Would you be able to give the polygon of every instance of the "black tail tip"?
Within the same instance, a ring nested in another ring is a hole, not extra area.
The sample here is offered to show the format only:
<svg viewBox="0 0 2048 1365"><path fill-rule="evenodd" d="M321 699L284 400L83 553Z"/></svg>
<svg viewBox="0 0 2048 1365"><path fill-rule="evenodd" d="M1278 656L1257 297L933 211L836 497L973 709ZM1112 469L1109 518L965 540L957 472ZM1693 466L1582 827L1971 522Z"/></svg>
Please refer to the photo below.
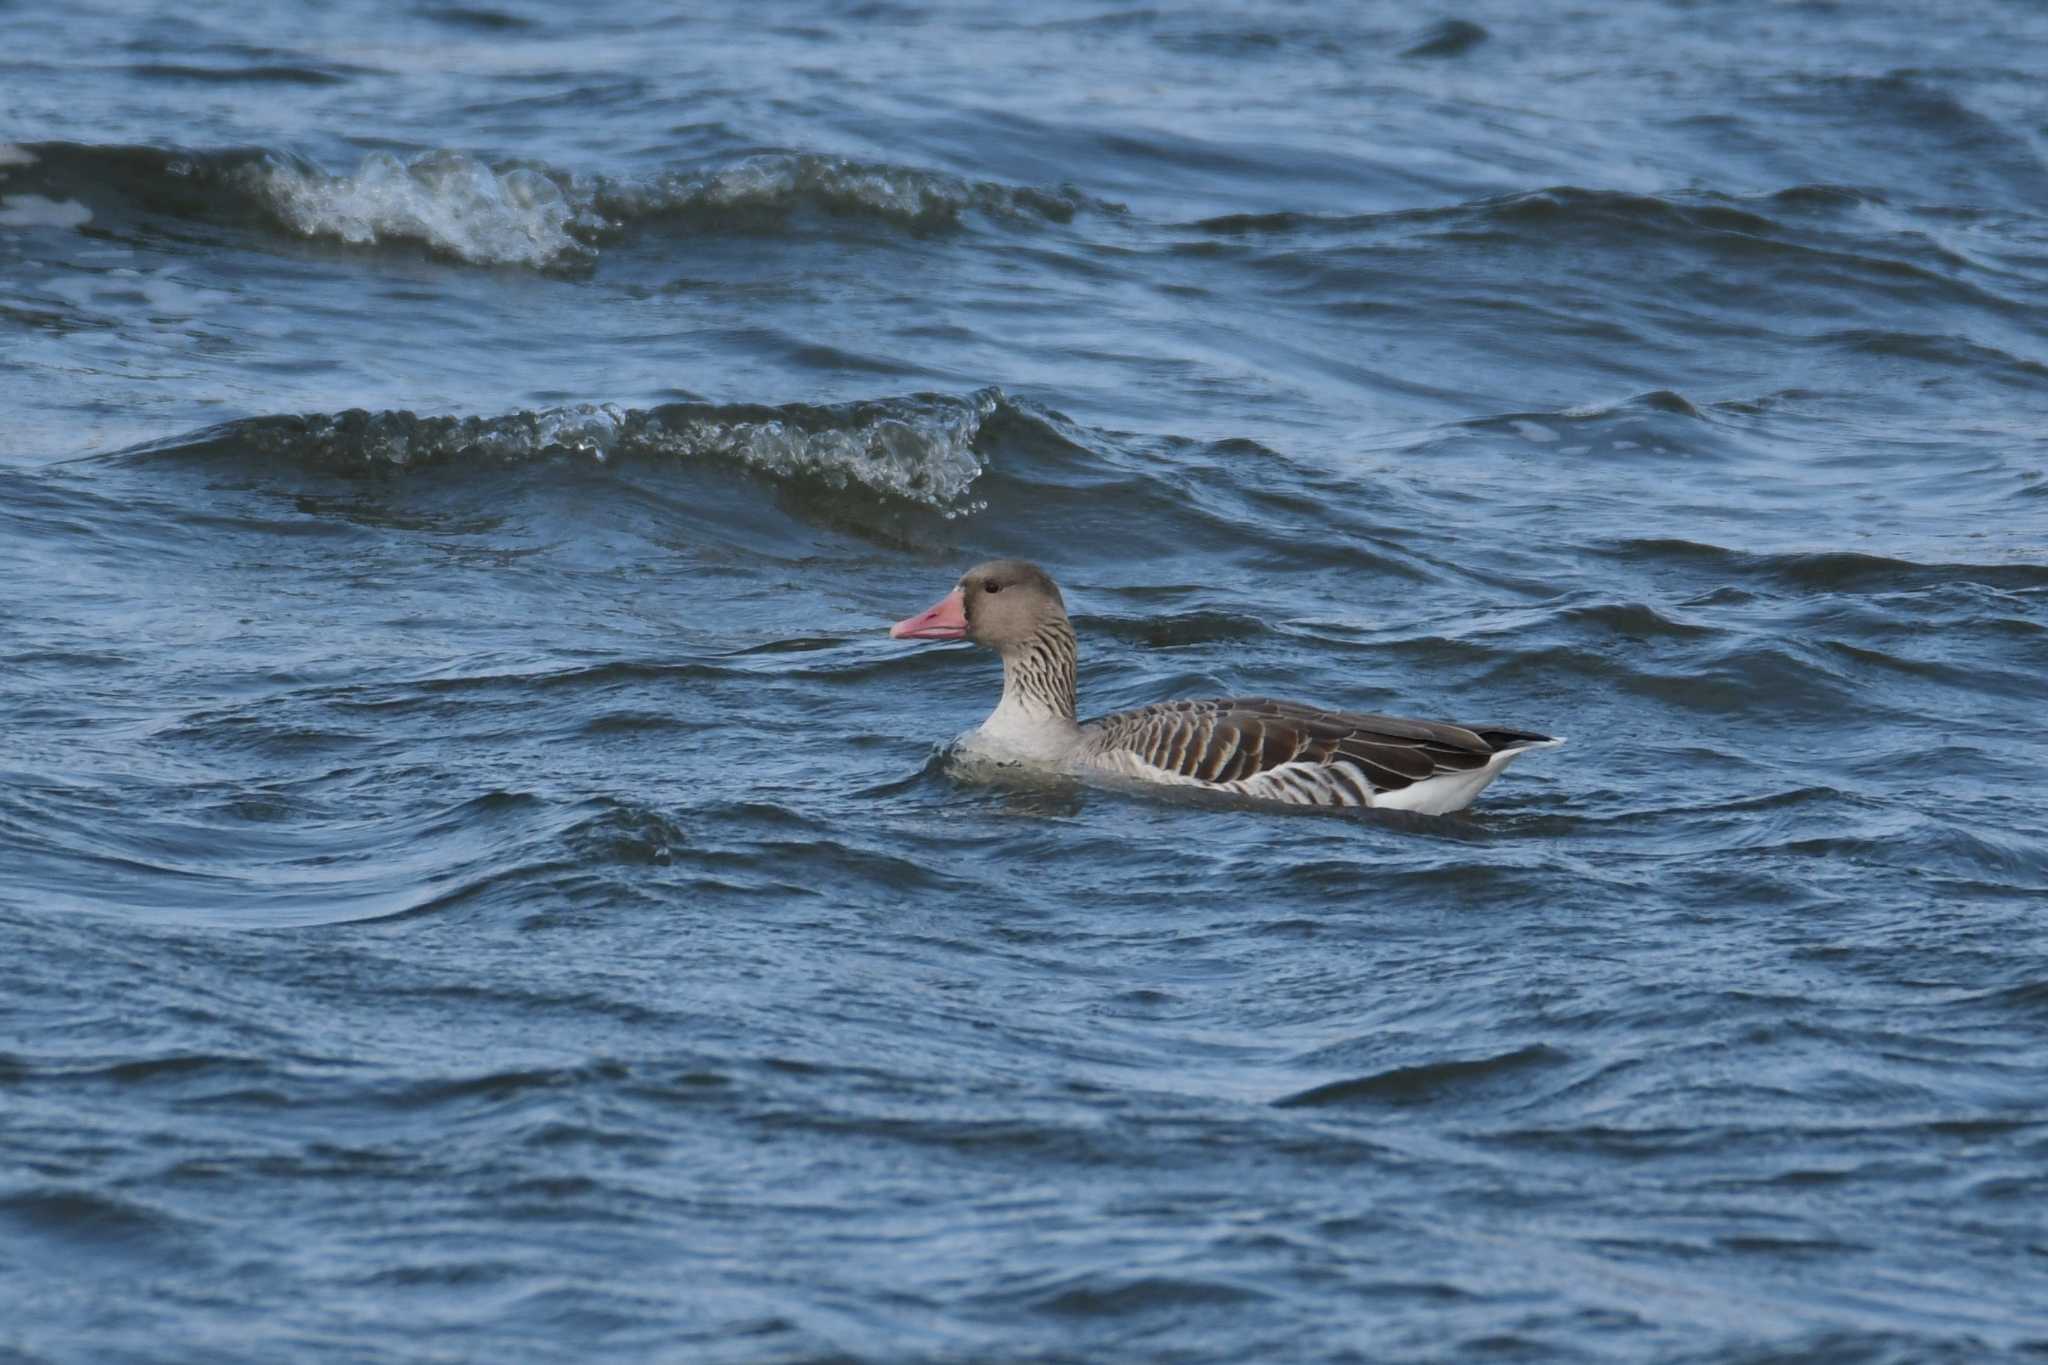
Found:
<svg viewBox="0 0 2048 1365"><path fill-rule="evenodd" d="M1565 744L1564 738L1523 731L1502 729L1480 729L1475 732L1497 752L1534 747L1547 747Z"/></svg>

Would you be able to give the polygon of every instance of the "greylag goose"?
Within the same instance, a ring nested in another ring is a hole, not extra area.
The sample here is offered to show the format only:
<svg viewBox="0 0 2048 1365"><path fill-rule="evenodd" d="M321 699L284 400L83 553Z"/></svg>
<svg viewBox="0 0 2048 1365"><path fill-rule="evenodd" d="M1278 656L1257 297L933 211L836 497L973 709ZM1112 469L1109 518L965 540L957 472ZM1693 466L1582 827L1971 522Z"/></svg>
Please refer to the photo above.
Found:
<svg viewBox="0 0 2048 1365"><path fill-rule="evenodd" d="M1467 726L1335 711L1258 697L1166 702L1111 714L1083 725L1076 720L1076 637L1056 583L1033 563L1000 559L970 569L938 604L891 627L893 639L967 641L997 651L1005 669L1002 697L991 715L961 742L966 754L1001 762L1200 789L1291 805L1389 808L1437 815L1462 809L1520 753L1563 743L1551 736L1490 726Z"/></svg>

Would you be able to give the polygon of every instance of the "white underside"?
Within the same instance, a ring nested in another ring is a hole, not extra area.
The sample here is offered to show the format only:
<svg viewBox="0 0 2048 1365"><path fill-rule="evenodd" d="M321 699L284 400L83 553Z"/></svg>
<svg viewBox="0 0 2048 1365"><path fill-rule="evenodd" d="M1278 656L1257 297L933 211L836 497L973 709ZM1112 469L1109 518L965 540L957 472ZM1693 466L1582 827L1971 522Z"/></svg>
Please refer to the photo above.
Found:
<svg viewBox="0 0 2048 1365"><path fill-rule="evenodd" d="M1554 739L1544 743L1527 745L1497 753L1483 767L1466 772L1445 774L1429 778L1400 789L1376 794L1373 804L1377 808L1407 810L1423 814L1443 814L1463 809L1516 758L1532 749L1554 747L1564 742Z"/></svg>
<svg viewBox="0 0 2048 1365"><path fill-rule="evenodd" d="M1014 763L1064 770L1081 738L1079 727L1072 721L1017 705L1007 696L982 725L962 735L955 746L963 756L999 763Z"/></svg>

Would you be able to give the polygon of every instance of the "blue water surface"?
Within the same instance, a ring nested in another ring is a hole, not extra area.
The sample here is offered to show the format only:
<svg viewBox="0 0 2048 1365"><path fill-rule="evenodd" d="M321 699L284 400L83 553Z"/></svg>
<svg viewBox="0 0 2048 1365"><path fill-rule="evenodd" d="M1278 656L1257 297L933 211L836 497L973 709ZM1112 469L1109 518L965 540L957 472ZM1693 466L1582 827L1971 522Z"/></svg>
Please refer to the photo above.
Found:
<svg viewBox="0 0 2048 1365"><path fill-rule="evenodd" d="M0 81L0 1291L4 1361L1940 1361L2048 1353L2048 125L2048 10L2020 1L1822 3L1093 5L376 3L176 6L96 2L7 9ZM1038 560L1064 585L1082 642L1082 709L1239 692L1564 734L1459 816L1306 815L977 779L944 752L995 700L995 660L884 633L992 554Z"/></svg>

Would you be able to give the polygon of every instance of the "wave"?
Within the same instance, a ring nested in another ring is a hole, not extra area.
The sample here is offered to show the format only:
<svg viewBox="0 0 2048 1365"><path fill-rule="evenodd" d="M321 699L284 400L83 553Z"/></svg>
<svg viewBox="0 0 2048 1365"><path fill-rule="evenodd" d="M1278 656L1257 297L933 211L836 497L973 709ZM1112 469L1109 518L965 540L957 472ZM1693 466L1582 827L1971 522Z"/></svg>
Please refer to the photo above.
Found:
<svg viewBox="0 0 2048 1365"><path fill-rule="evenodd" d="M1377 1104L1408 1106L1466 1097L1477 1091L1493 1089L1498 1081L1520 1092L1527 1088L1529 1071L1554 1068L1570 1061L1569 1055L1544 1043L1533 1043L1503 1054L1473 1059L1439 1060L1394 1068L1365 1076L1334 1081L1283 1096L1271 1102L1276 1108L1311 1108L1341 1105Z"/></svg>
<svg viewBox="0 0 2048 1365"><path fill-rule="evenodd" d="M876 220L918 234L957 229L970 214L1005 223L1068 222L1083 208L1111 209L1069 186L1045 188L981 181L937 171L811 153L773 152L641 178L581 174L533 161L487 159L459 151L371 152L351 171L336 173L287 152L258 148L201 151L62 143L0 144L0 212L69 213L72 227L98 215L118 219L138 212L270 228L297 238L362 246L408 244L468 264L552 270L587 269L605 244L643 228L664 225L705 233L776 231L805 214Z"/></svg>
<svg viewBox="0 0 2048 1365"><path fill-rule="evenodd" d="M583 404L488 417L424 416L408 411L351 411L244 418L106 456L128 462L156 459L255 459L285 463L310 472L366 477L434 467L512 466L563 459L602 462L631 458L726 462L775 479L843 489L856 488L934 508L951 516L980 509L967 495L985 465L976 440L994 417L1033 424L1035 415L994 387L962 396L927 393L833 405L790 404L779 406L676 403L643 410L604 404Z"/></svg>
<svg viewBox="0 0 2048 1365"><path fill-rule="evenodd" d="M2048 364L1958 335L1945 335L1876 328L1858 328L1819 333L1808 339L1808 345L1878 357L1893 357L1968 371L2009 387L2036 388L2048 379Z"/></svg>
<svg viewBox="0 0 2048 1365"><path fill-rule="evenodd" d="M128 73L146 80L177 81L217 85L235 85L239 84L321 86L340 85L367 73L367 69L338 63L271 63L246 66L205 66L189 63L147 62L127 66Z"/></svg>
<svg viewBox="0 0 2048 1365"><path fill-rule="evenodd" d="M593 239L613 226L587 202L578 202L560 179L541 168L519 164L501 169L461 153L433 152L404 159L390 152L373 152L353 174L333 175L299 159L267 154L241 172L241 186L294 235L361 246L390 242L413 242L473 264L544 267L580 264L594 259Z"/></svg>
<svg viewBox="0 0 2048 1365"><path fill-rule="evenodd" d="M803 207L839 215L873 217L917 229L952 227L969 211L996 219L1068 222L1082 209L1113 210L1068 185L1050 189L971 180L941 172L813 154L773 153L752 156L722 167L667 174L644 181L601 178L590 182L599 211L625 222L649 218L687 218L715 226L781 217Z"/></svg>
<svg viewBox="0 0 2048 1365"><path fill-rule="evenodd" d="M1834 185L1803 184L1767 193L1740 196L1709 192L1653 194L1559 185L1461 202L1361 214L1311 213L1285 210L1217 216L1176 224L1177 230L1198 238L1177 247L1183 254L1246 254L1294 269L1296 252L1261 252L1261 243L1332 250L1378 245L1381 238L1418 238L1474 245L1510 242L1553 246L1562 239L1585 245L1605 243L1634 255L1659 244L1708 253L1733 264L1780 260L1847 276L1894 294L1934 288L1951 292L1954 298L2012 312L2018 305L1957 274L1970 264L1924 234L1844 235L1835 223L1884 198L1875 192Z"/></svg>
<svg viewBox="0 0 2048 1365"><path fill-rule="evenodd" d="M1184 230L1224 236L1264 236L1348 234L1367 227L1440 224L1459 229L1512 228L1536 222L1551 230L1563 226L1615 227L1627 230L1696 230L1763 235L1778 229L1774 220L1748 205L1774 202L1769 194L1753 200L1715 194L1672 197L1559 185L1452 204L1363 214L1325 214L1290 211L1223 215L1181 224Z"/></svg>
<svg viewBox="0 0 2048 1365"><path fill-rule="evenodd" d="M1832 125L1843 128L1852 139L1881 150L1894 165L1923 160L1941 166L1941 183L1968 187L1965 198L2009 197L2016 203L2035 204L2048 178L2034 140L2024 123L1975 106L1954 92L1956 72L1904 68L1878 74L1803 72L1759 83L1756 96L1768 110L1825 129ZM1974 85L1995 79L1993 69L1972 65L1968 83ZM1997 75L2018 83L2031 78L2010 68Z"/></svg>
<svg viewBox="0 0 2048 1365"><path fill-rule="evenodd" d="M183 1246L190 1224L167 1211L94 1190L53 1184L14 1189L0 1198L0 1225L9 1226L16 1234L51 1245L94 1251L99 1254L150 1251L170 1252Z"/></svg>
<svg viewBox="0 0 2048 1365"><path fill-rule="evenodd" d="M1725 584L1739 581L1760 582L1800 592L1875 593L1922 589L1957 582L1973 582L2004 591L2019 592L2048 588L2048 566L2025 558L2001 562L1926 562L1854 551L1827 550L1757 553L1675 538L1628 538L1594 547L1592 553L1615 560L1637 563L1651 562L1698 571L1710 582Z"/></svg>
<svg viewBox="0 0 2048 1365"><path fill-rule="evenodd" d="M1479 24L1460 18L1449 18L1432 23L1418 32L1410 43L1399 55L1406 58L1437 58L1462 56L1489 37L1489 31Z"/></svg>

